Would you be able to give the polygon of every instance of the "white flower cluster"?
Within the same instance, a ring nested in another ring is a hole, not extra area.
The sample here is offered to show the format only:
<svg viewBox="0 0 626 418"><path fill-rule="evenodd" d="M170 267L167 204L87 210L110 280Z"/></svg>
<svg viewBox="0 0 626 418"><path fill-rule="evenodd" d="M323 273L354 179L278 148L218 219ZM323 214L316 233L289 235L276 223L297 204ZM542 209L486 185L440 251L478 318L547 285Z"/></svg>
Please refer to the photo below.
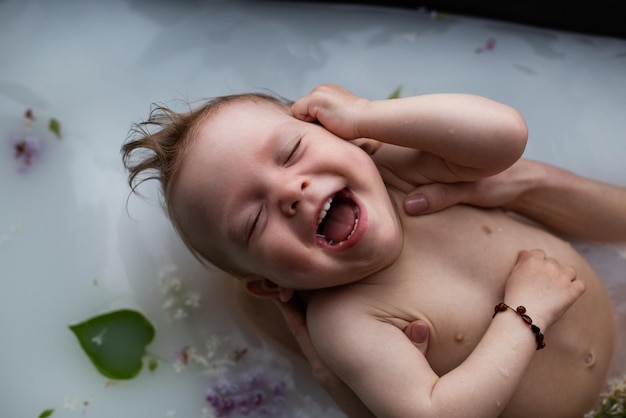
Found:
<svg viewBox="0 0 626 418"><path fill-rule="evenodd" d="M6 233L0 233L0 246L2 245L9 240L11 234L12 234L22 229L22 225L21 222L17 221L10 225L10 232Z"/></svg>
<svg viewBox="0 0 626 418"><path fill-rule="evenodd" d="M160 289L164 299L162 306L167 315L169 321L181 320L187 318L191 309L198 309L200 306L200 294L187 290L183 284L183 281L177 270L173 270L165 274L161 279Z"/></svg>
<svg viewBox="0 0 626 418"><path fill-rule="evenodd" d="M613 379L609 382L606 390L601 395L600 403L599 407L594 410L587 413L584 418L595 418L618 417L626 417L626 375L622 376L622 377Z"/></svg>
<svg viewBox="0 0 626 418"><path fill-rule="evenodd" d="M229 369L237 364L237 353L245 353L245 349L237 350L231 336L220 336L213 333L204 343L204 347L200 349L194 346L186 346L174 353L174 360L173 365L176 371L180 372L190 367L198 367L208 376L212 378L221 376Z"/></svg>

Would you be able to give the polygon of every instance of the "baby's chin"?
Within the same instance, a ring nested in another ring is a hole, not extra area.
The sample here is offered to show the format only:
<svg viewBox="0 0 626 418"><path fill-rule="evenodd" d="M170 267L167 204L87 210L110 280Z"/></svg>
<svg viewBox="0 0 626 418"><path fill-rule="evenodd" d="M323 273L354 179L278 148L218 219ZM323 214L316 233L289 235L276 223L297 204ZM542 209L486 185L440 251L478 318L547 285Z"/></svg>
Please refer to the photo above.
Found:
<svg viewBox="0 0 626 418"><path fill-rule="evenodd" d="M388 266L398 259L401 253L404 245L404 231L402 223L396 212L392 210L383 217L384 223L377 219L370 219L370 227L362 242L363 250L368 255L363 255L368 263L378 267L380 269Z"/></svg>
<svg viewBox="0 0 626 418"><path fill-rule="evenodd" d="M395 239L373 248L374 252L369 252L361 257L355 258L351 260L346 260L340 271L338 271L333 274L328 274L327 278L335 277L335 285L345 285L355 283L375 275L392 265L397 261L402 251L403 245L402 235L397 235Z"/></svg>

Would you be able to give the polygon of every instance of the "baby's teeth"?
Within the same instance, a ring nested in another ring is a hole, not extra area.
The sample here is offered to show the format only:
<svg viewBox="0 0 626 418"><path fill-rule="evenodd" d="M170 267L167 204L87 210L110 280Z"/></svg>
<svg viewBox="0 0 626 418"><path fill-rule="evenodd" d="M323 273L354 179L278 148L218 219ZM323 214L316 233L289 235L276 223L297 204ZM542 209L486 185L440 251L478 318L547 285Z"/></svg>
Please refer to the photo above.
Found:
<svg viewBox="0 0 626 418"><path fill-rule="evenodd" d="M327 214L327 213L331 206L333 198L332 197L328 199L324 205L324 206L319 215L317 225L319 225L325 217Z"/></svg>
<svg viewBox="0 0 626 418"><path fill-rule="evenodd" d="M356 230L358 226L359 220L360 219L356 218L354 223L353 228L352 230L347 238L350 238L352 235Z"/></svg>

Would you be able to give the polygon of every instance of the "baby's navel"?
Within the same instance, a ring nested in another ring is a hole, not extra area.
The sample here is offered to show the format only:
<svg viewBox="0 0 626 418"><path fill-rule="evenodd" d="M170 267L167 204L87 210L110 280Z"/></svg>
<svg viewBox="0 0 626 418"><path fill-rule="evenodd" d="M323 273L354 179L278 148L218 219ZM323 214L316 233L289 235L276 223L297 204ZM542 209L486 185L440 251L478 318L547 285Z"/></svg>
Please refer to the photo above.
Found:
<svg viewBox="0 0 626 418"><path fill-rule="evenodd" d="M460 344L461 343L464 341L464 337L463 333L459 332L454 336L454 338L455 342Z"/></svg>
<svg viewBox="0 0 626 418"><path fill-rule="evenodd" d="M585 366L590 368L594 366L596 362L596 357L594 353L590 351L585 357Z"/></svg>

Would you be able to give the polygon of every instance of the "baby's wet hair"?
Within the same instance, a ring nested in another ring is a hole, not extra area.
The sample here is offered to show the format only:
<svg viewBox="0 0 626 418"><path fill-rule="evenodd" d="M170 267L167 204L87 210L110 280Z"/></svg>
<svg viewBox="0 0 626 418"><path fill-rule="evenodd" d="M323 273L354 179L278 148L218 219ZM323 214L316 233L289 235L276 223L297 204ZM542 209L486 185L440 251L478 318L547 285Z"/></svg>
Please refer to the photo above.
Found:
<svg viewBox="0 0 626 418"><path fill-rule="evenodd" d="M166 205L170 190L171 179L176 175L184 155L200 122L214 113L221 107L226 104L241 100L250 100L254 101L263 100L289 109L293 102L277 95L266 93L244 93L217 97L206 100L202 105L195 108L187 102L187 111L177 112L162 104L152 103L147 119L133 124L121 149L123 163L128 173L128 183L132 192L138 194L138 188L144 181L155 180L159 181Z"/></svg>
<svg viewBox="0 0 626 418"><path fill-rule="evenodd" d="M211 98L194 108L189 102L185 102L186 110L178 112L162 104L151 104L148 118L133 124L121 149L123 163L128 173L128 182L132 194L140 195L139 186L149 180L155 180L159 182L162 201L161 202L177 232L195 256L202 261L206 262L189 243L181 229L174 212L170 199L173 181L179 171L186 152L192 142L200 122L208 118L226 104L238 101L263 101L274 104L288 111L293 102L273 93L244 93Z"/></svg>

